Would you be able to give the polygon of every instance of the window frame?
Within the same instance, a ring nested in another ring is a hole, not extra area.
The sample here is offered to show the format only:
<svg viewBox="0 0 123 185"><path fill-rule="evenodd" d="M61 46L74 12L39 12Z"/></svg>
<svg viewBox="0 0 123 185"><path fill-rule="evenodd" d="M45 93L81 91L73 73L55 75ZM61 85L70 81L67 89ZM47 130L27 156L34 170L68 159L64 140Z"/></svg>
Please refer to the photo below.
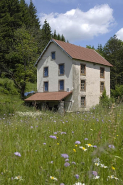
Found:
<svg viewBox="0 0 123 185"><path fill-rule="evenodd" d="M57 52L53 51L51 53L51 60L55 60L56 58L56 53ZM53 59L52 55L54 52L55 56Z"/></svg>
<svg viewBox="0 0 123 185"><path fill-rule="evenodd" d="M104 67L100 67L100 78L105 78L105 68ZM103 76L101 76L101 69L103 69Z"/></svg>
<svg viewBox="0 0 123 185"><path fill-rule="evenodd" d="M65 74L65 63L60 63L58 66L58 76L64 76ZM60 74L60 65L64 65L64 74Z"/></svg>
<svg viewBox="0 0 123 185"><path fill-rule="evenodd" d="M85 108L86 106L86 96L81 96L80 102L81 108ZM82 105L82 98L84 98L84 105Z"/></svg>
<svg viewBox="0 0 123 185"><path fill-rule="evenodd" d="M60 79L59 81L58 79L58 91L64 91L65 87L65 80L64 79ZM63 90L60 90L60 81L63 81L64 83Z"/></svg>
<svg viewBox="0 0 123 185"><path fill-rule="evenodd" d="M86 76L86 64L80 64L80 74L82 76ZM84 73L82 73L82 68L81 70L82 67L81 66L84 66Z"/></svg>
<svg viewBox="0 0 123 185"><path fill-rule="evenodd" d="M49 92L49 81L48 81L44 81L43 84L43 92ZM45 91L45 83L47 82L48 84L48 91Z"/></svg>
<svg viewBox="0 0 123 185"><path fill-rule="evenodd" d="M105 82L104 81L100 81L100 91L102 94L105 89ZM103 89L102 91L101 84L102 82L103 84Z"/></svg>
<svg viewBox="0 0 123 185"><path fill-rule="evenodd" d="M46 65L43 69L43 75L44 78L49 77L49 67L47 66ZM48 76L46 76L44 75L45 73L44 72L45 68L48 68Z"/></svg>
<svg viewBox="0 0 123 185"><path fill-rule="evenodd" d="M80 91L85 92L86 92L86 80L82 79L80 79L80 87ZM81 82L84 81L84 90L83 90L81 85L82 83Z"/></svg>

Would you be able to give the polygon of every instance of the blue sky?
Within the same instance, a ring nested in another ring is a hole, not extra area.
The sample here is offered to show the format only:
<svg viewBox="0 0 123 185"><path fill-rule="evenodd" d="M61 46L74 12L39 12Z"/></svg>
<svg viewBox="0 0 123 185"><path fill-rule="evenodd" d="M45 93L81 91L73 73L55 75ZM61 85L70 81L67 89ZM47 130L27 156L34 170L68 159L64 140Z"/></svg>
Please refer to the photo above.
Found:
<svg viewBox="0 0 123 185"><path fill-rule="evenodd" d="M97 48L98 44L102 44L104 46L109 39L115 34L116 34L119 39L123 40L123 0L32 0L37 10L37 14L40 21L41 26L46 18L46 21L50 24L52 32L56 29L56 32L64 35L67 40L71 43L85 47L88 45L95 46L93 47ZM30 0L25 0L29 5Z"/></svg>

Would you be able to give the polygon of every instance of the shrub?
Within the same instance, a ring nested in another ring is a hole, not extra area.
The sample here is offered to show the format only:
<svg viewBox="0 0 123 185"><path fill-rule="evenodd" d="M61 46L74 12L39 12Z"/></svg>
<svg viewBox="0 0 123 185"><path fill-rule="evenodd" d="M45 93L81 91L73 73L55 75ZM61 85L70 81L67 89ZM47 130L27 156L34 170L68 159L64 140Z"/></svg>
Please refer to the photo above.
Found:
<svg viewBox="0 0 123 185"><path fill-rule="evenodd" d="M114 102L114 99L113 98L109 98L106 94L106 90L104 90L102 94L102 96L100 96L100 105L103 107L107 108L111 107L113 102Z"/></svg>

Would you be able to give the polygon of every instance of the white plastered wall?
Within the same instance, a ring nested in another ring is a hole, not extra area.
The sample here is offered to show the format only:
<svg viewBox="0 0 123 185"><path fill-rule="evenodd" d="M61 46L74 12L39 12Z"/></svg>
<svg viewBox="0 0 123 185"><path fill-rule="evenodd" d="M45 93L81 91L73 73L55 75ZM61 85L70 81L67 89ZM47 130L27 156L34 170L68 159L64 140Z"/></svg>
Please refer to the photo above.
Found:
<svg viewBox="0 0 123 185"><path fill-rule="evenodd" d="M100 93L100 82L103 81L104 81L106 92L106 93L110 98L110 67L97 64L90 63L85 61L86 62L82 61L82 62L75 60L73 60L73 97L73 101L74 99L72 110L75 111L89 110L90 107L97 105L95 104L99 104L99 97L100 97L102 93ZM80 64L86 64L86 76L81 76L80 73ZM80 89L80 80L86 80L86 91L84 92L83 93ZM81 96L85 96L86 98L86 106L85 108L81 108ZM105 78L100 78L100 67L103 67L105 70Z"/></svg>
<svg viewBox="0 0 123 185"><path fill-rule="evenodd" d="M58 91L58 81L60 80L64 80L64 91L65 89L65 92L68 87L71 92L73 86L72 71L72 62L71 58L69 58L67 54L63 52L63 50L56 45L57 44L51 43L49 46L41 59L38 63L37 68L37 91L39 92L43 92L43 85L44 81L48 81L49 83L49 92L53 92ZM58 68L60 63L64 63L65 65L65 75L61 76L58 75ZM43 77L43 71L44 67L47 67L48 65L49 71L49 76L47 77ZM51 59L51 52L54 52L55 50L55 53L56 59L54 60Z"/></svg>

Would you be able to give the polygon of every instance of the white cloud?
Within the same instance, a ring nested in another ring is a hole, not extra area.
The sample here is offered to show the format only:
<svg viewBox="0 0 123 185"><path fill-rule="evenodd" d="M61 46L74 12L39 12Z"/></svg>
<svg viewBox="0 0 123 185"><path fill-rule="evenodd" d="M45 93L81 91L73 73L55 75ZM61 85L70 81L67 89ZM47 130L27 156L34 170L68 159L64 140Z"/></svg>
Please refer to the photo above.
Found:
<svg viewBox="0 0 123 185"><path fill-rule="evenodd" d="M116 34L118 39L122 40L123 42L123 28L121 28Z"/></svg>
<svg viewBox="0 0 123 185"><path fill-rule="evenodd" d="M91 39L95 36L97 36L101 34L104 34L110 31L111 26L115 23L113 16L113 10L107 4L103 4L105 5L96 6L86 12L84 12L79 9L73 9L64 13L58 14L60 13L41 14L40 13L40 17L41 25L43 25L45 18L50 25L53 32L55 29L57 33L62 34L64 35L67 40L71 41L84 40Z"/></svg>

